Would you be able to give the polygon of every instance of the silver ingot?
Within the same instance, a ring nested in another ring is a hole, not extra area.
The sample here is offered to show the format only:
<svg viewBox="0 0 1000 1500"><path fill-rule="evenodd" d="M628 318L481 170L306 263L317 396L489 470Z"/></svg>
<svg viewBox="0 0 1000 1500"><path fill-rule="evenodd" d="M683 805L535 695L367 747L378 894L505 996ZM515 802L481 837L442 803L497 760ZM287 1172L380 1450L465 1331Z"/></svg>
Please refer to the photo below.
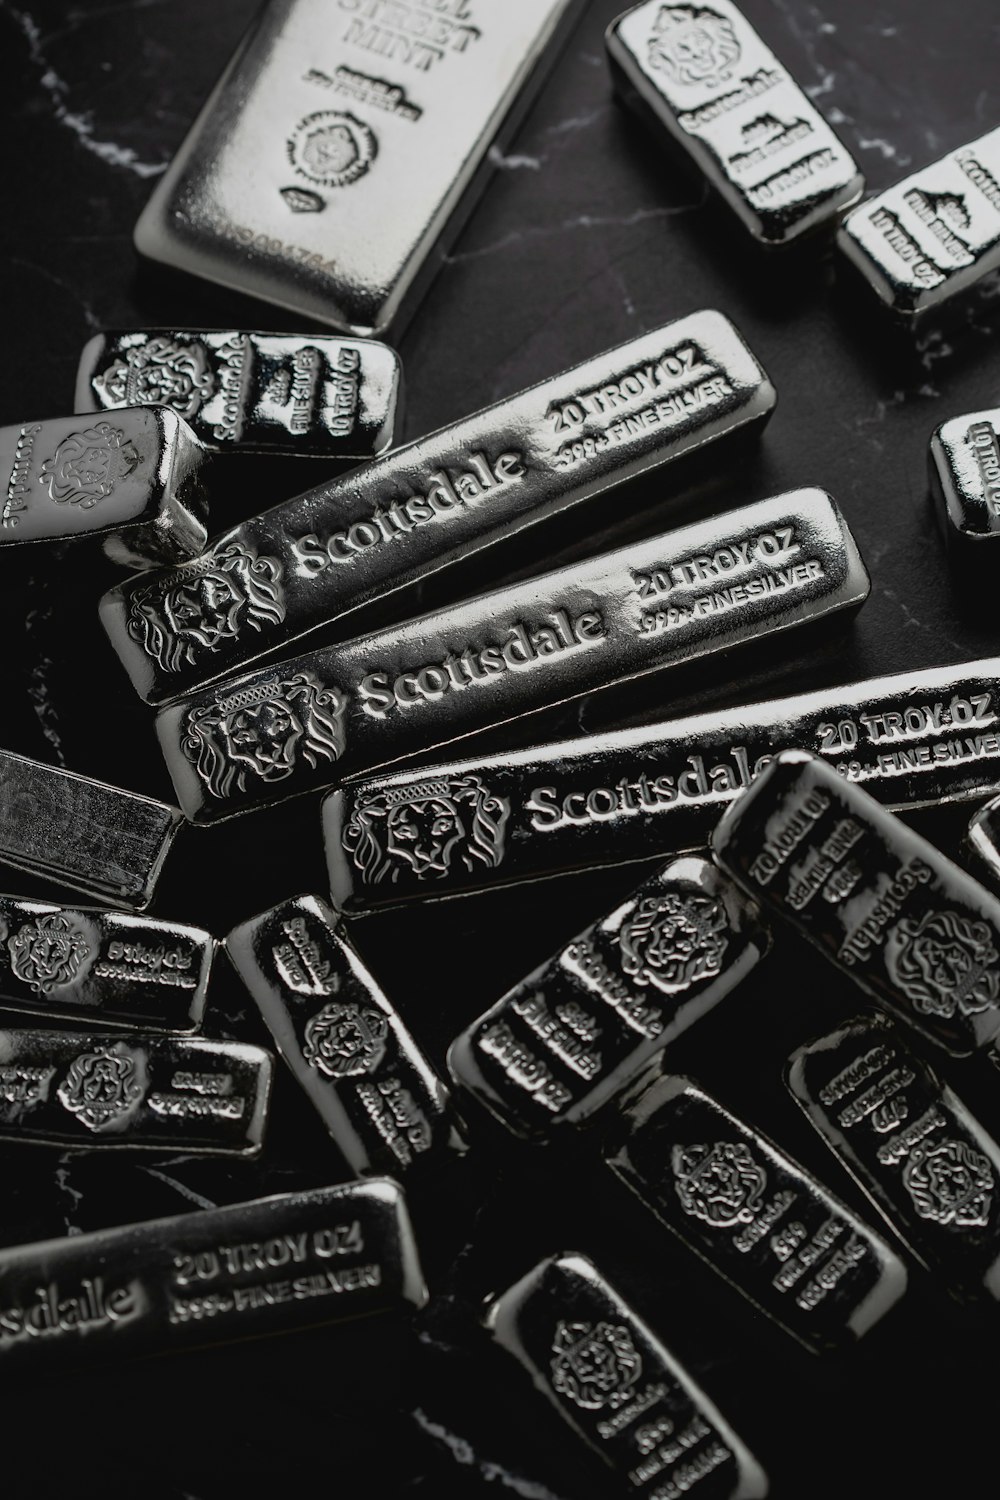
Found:
<svg viewBox="0 0 1000 1500"><path fill-rule="evenodd" d="M767 1494L769 1484L760 1466L713 1403L664 1344L584 1255L568 1253L545 1260L488 1305L484 1321L495 1342L526 1369L534 1384L585 1443L598 1452L630 1494L679 1498L690 1491L715 1500L757 1500Z"/></svg>
<svg viewBox="0 0 1000 1500"><path fill-rule="evenodd" d="M11 1371L63 1368L88 1361L127 1358L273 1334L377 1313L405 1312L424 1305L427 1294L405 1201L395 1182L371 1181L285 1194L0 1250L0 1366Z"/></svg>
<svg viewBox="0 0 1000 1500"><path fill-rule="evenodd" d="M609 1166L667 1228L765 1314L815 1353L847 1346L864 1336L904 1295L907 1285L906 1268L885 1242L814 1177L765 1136L721 1106L713 1097L687 1078L669 1077L657 1081L632 1103L604 1154Z"/></svg>
<svg viewBox="0 0 1000 1500"><path fill-rule="evenodd" d="M400 1018L338 925L336 916L317 897L303 896L291 899L237 927L226 938L227 953L255 1001L279 1051L354 1172L359 1176L388 1171L398 1177L465 1146L456 1128L448 1094Z"/></svg>
<svg viewBox="0 0 1000 1500"><path fill-rule="evenodd" d="M450 0L430 5L359 4L354 0L272 0L253 23L135 227L136 248L147 256L355 334L398 332L488 180L488 152L510 140L582 7L581 0Z"/></svg>
<svg viewBox="0 0 1000 1500"><path fill-rule="evenodd" d="M563 1125L584 1123L647 1070L668 1044L713 1007L751 972L770 944L755 905L706 860L688 857L666 865L602 919L593 923L505 995L453 1042L447 1059L453 1076L515 1134L545 1138Z"/></svg>
<svg viewBox="0 0 1000 1500"><path fill-rule="evenodd" d="M850 213L838 233L838 246L888 308L899 317L911 318L953 296L1000 266L1000 129L995 129L913 174L886 191L871 198Z"/></svg>
<svg viewBox="0 0 1000 1500"><path fill-rule="evenodd" d="M2 1029L0 1033L0 1142L54 1145L86 1150L120 1148L252 1156L259 1152L263 1137L272 1070L272 1056L261 1048L240 1043L157 1035Z"/></svg>
<svg viewBox="0 0 1000 1500"><path fill-rule="evenodd" d="M930 468L931 486L947 524L949 538L977 543L1000 533L1000 411L993 409L951 419L935 429L930 446Z"/></svg>
<svg viewBox="0 0 1000 1500"><path fill-rule="evenodd" d="M994 881L1000 881L1000 797L996 797L975 813L970 821L968 836L969 846L984 863Z"/></svg>
<svg viewBox="0 0 1000 1500"><path fill-rule="evenodd" d="M5 1009L73 1021L84 1026L122 1025L148 1031L195 1032L200 1028L215 943L211 935L200 928L91 907L62 906L0 894L0 1003Z"/></svg>
<svg viewBox="0 0 1000 1500"><path fill-rule="evenodd" d="M783 630L858 609L869 593L869 580L850 531L833 500L820 489L796 491L575 564L354 641L264 668L161 710L156 721L161 745L184 812L195 823L211 822L350 777L603 686L709 656Z"/></svg>
<svg viewBox="0 0 1000 1500"><path fill-rule="evenodd" d="M124 408L109 419L69 416L0 428L0 547L100 537L109 558L127 567L144 569L184 561L201 551L207 539L207 510L198 469L205 453L189 426L175 412L154 405Z"/></svg>
<svg viewBox="0 0 1000 1500"><path fill-rule="evenodd" d="M384 344L317 335L267 334L241 330L214 331L124 330L95 335L84 348L78 373L75 410L104 411L140 404L163 404L187 422L205 449L220 452L274 453L358 462L372 458L394 444L401 407L401 368L398 356Z"/></svg>
<svg viewBox="0 0 1000 1500"><path fill-rule="evenodd" d="M573 870L617 864L706 846L721 809L747 787L779 749L809 747L887 806L897 810L973 798L1000 788L1000 657L911 672L644 726L370 778L329 794L324 804L325 841L334 907L356 913L411 900L428 900Z"/></svg>
<svg viewBox="0 0 1000 1500"><path fill-rule="evenodd" d="M864 180L854 160L828 124L731 0L713 0L709 6L646 0L612 21L605 38L614 80L623 98L672 145L681 147L761 244L782 245L832 223L863 196Z"/></svg>
<svg viewBox="0 0 1000 1500"><path fill-rule="evenodd" d="M54 883L141 911L149 904L168 849L183 820L178 808L0 749L0 862Z"/></svg>
<svg viewBox="0 0 1000 1500"><path fill-rule="evenodd" d="M108 592L100 606L103 623L139 694L150 703L166 702L290 645L302 637L599 492L721 437L763 427L776 402L774 388L732 324L715 311L701 311L652 331L361 468L253 517L218 538L196 562Z"/></svg>
<svg viewBox="0 0 1000 1500"><path fill-rule="evenodd" d="M1000 901L934 847L814 755L799 750L781 753L724 814L711 840L716 861L770 913L789 922L873 998L950 1053L964 1056L1000 1034Z"/></svg>

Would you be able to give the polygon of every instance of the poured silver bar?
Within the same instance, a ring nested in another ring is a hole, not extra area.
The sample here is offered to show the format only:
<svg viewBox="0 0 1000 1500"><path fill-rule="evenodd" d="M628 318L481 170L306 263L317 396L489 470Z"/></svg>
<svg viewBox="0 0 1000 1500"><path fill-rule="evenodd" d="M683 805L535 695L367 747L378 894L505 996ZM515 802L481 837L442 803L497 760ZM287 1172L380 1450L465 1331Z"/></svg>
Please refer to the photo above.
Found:
<svg viewBox="0 0 1000 1500"><path fill-rule="evenodd" d="M1000 797L993 799L973 815L969 825L968 842L973 851L982 859L994 880L1000 880Z"/></svg>
<svg viewBox="0 0 1000 1500"><path fill-rule="evenodd" d="M721 811L782 748L811 748L889 807L900 809L982 796L1000 787L1000 657L912 672L650 725L371 778L331 793L323 804L326 848L334 907L352 912L523 881L568 870L622 863L705 846Z"/></svg>
<svg viewBox="0 0 1000 1500"><path fill-rule="evenodd" d="M324 903L311 895L289 900L235 928L226 939L226 951L259 1008L281 1054L349 1164L359 1176L391 1170L396 1176L463 1148L447 1093L401 1020Z"/></svg>
<svg viewBox="0 0 1000 1500"><path fill-rule="evenodd" d="M701 1500L757 1500L768 1492L766 1475L704 1391L586 1257L569 1252L544 1261L488 1305L485 1325L497 1343L524 1366L536 1387L584 1441L614 1470L624 1489L647 1500L679 1500L691 1491Z"/></svg>
<svg viewBox="0 0 1000 1500"><path fill-rule="evenodd" d="M803 234L828 225L860 199L865 182L855 162L831 128L731 0L713 0L710 5L645 0L611 22L605 41L617 90L655 130L689 155L757 240L766 245L785 245Z"/></svg>
<svg viewBox="0 0 1000 1500"><path fill-rule="evenodd" d="M898 316L910 318L947 299L1000 266L1000 129L995 129L913 174L886 191L871 198L850 213L838 233L838 246L884 303Z"/></svg>
<svg viewBox="0 0 1000 1500"><path fill-rule="evenodd" d="M256 1046L196 1038L2 1029L0 1033L0 1142L60 1145L80 1149L135 1148L250 1156L260 1151L272 1074L272 1055Z"/></svg>
<svg viewBox="0 0 1000 1500"><path fill-rule="evenodd" d="M105 411L144 403L165 405L187 422L204 448L220 452L263 452L358 461L370 459L393 445L401 409L401 367L398 355L382 343L314 335L279 335L240 330L216 331L124 330L95 335L83 349L77 378L76 411Z"/></svg>
<svg viewBox="0 0 1000 1500"><path fill-rule="evenodd" d="M0 862L50 881L140 910L149 904L168 848L183 820L178 808L0 749Z"/></svg>
<svg viewBox="0 0 1000 1500"><path fill-rule="evenodd" d="M553 958L532 972L454 1040L447 1060L455 1080L472 1092L505 1126L519 1135L545 1137L562 1125L585 1122L646 1070L662 1049L720 1001L753 969L770 944L755 905L745 900L738 888L703 858L671 861L606 916L583 930Z"/></svg>
<svg viewBox="0 0 1000 1500"><path fill-rule="evenodd" d="M910 1050L904 1038L881 1017L862 1017L852 1020L834 1032L797 1050L789 1061L788 1082L792 1093L828 1144L921 1264L935 1271L956 1294L969 1299L985 1291L1000 1299L1000 1148L929 1065Z"/></svg>
<svg viewBox="0 0 1000 1500"><path fill-rule="evenodd" d="M189 427L175 412L158 406L136 406L121 410L110 420L71 416L0 428L0 547L100 537L111 560L130 567L144 568L183 561L200 552L207 540L207 509L198 470L205 452Z"/></svg>
<svg viewBox="0 0 1000 1500"><path fill-rule="evenodd" d="M102 621L139 694L148 702L165 702L291 644L304 635L599 492L721 437L763 427L776 402L774 388L732 324L716 311L701 311L657 329L410 445L248 520L214 540L206 554L191 564L109 592L101 603Z"/></svg>
<svg viewBox="0 0 1000 1500"><path fill-rule="evenodd" d="M356 334L384 331L391 322L397 332L482 191L491 169L488 152L509 140L543 82L548 64L582 8L579 0L271 0L255 20L136 225L136 246L145 255Z"/></svg>
<svg viewBox="0 0 1000 1500"><path fill-rule="evenodd" d="M849 530L833 500L820 489L795 491L532 579L354 641L259 670L159 711L158 734L184 812L195 823L213 821L360 773L596 688L730 649L782 630L857 609L869 593L869 579Z"/></svg>
<svg viewBox="0 0 1000 1500"><path fill-rule="evenodd" d="M131 1357L260 1336L382 1312L400 1312L424 1305L427 1294L404 1198L394 1182L374 1181L293 1193L0 1250L0 1363L5 1369L62 1368L85 1362Z"/></svg>
<svg viewBox="0 0 1000 1500"><path fill-rule="evenodd" d="M762 1311L815 1353L850 1345L862 1337L903 1296L907 1285L907 1270L885 1242L815 1178L762 1134L722 1107L717 1100L687 1078L669 1077L657 1081L634 1101L604 1151L609 1166L668 1229Z"/></svg>
<svg viewBox="0 0 1000 1500"><path fill-rule="evenodd" d="M200 928L96 908L69 907L0 894L0 1004L6 1009L76 1021L79 1025L124 1025L152 1031L195 1032L200 1027L215 944L211 935Z"/></svg>
<svg viewBox="0 0 1000 1500"><path fill-rule="evenodd" d="M931 486L948 524L948 535L974 544L1000 533L1000 411L994 409L954 418L936 428L930 444L930 468Z"/></svg>
<svg viewBox="0 0 1000 1500"><path fill-rule="evenodd" d="M768 911L787 920L876 1000L951 1053L963 1056L1000 1034L1000 901L928 842L813 755L799 750L782 752L724 814L712 838L714 858Z"/></svg>

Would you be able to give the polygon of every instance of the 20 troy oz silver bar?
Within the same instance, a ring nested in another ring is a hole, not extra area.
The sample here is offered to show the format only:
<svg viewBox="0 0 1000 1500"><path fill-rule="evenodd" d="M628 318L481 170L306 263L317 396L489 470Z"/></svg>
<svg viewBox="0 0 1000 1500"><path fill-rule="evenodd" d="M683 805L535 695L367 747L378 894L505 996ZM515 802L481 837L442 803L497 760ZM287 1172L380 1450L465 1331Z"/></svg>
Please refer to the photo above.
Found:
<svg viewBox="0 0 1000 1500"><path fill-rule="evenodd" d="M653 331L382 458L349 476L324 484L247 521L216 539L194 563L113 589L101 603L102 621L138 692L147 702L165 702L274 652L364 606L615 484L725 435L762 427L776 403L773 387L731 323L717 312L701 311Z"/></svg>

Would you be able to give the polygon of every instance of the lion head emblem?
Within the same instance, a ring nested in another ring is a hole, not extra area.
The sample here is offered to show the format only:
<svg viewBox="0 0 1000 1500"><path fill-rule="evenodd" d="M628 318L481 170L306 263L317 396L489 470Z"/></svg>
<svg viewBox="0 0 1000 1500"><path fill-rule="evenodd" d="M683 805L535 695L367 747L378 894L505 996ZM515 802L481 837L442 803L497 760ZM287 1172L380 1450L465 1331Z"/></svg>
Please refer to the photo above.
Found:
<svg viewBox="0 0 1000 1500"><path fill-rule="evenodd" d="M192 417L215 392L215 378L210 368L206 348L198 341L182 344L161 335L128 349L91 382L104 407L143 404L166 405L186 419Z"/></svg>
<svg viewBox="0 0 1000 1500"><path fill-rule="evenodd" d="M620 1406L629 1396L642 1372L642 1359L635 1347L628 1328L600 1321L597 1325L559 1321L552 1345L551 1375L554 1389L588 1411Z"/></svg>
<svg viewBox="0 0 1000 1500"><path fill-rule="evenodd" d="M303 1053L307 1062L318 1071L333 1079L373 1072L385 1056L388 1031L388 1018L373 1007L351 1003L325 1005L305 1026Z"/></svg>
<svg viewBox="0 0 1000 1500"><path fill-rule="evenodd" d="M994 1188L993 1168L987 1157L967 1143L952 1139L935 1143L918 1146L908 1159L903 1175L903 1181L920 1216L946 1226L961 1228L987 1226Z"/></svg>
<svg viewBox="0 0 1000 1500"><path fill-rule="evenodd" d="M470 775L414 783L358 794L343 833L343 844L366 884L377 884L386 879L394 882L407 872L419 880L444 879L453 866L472 872L479 868L497 868L503 859L505 830L510 811L509 800L493 795L478 776Z"/></svg>
<svg viewBox="0 0 1000 1500"><path fill-rule="evenodd" d="M85 510L93 507L112 492L120 480L129 476L140 463L140 455L123 430L117 429L105 422L79 432L70 434L59 443L54 454L42 463L38 482L47 486L50 497L58 503L75 503Z"/></svg>
<svg viewBox="0 0 1000 1500"><path fill-rule="evenodd" d="M719 902L706 897L669 892L662 895L643 899L622 926L619 939L622 969L639 986L652 985L667 993L682 990L698 980L712 977L720 972L728 940L726 914Z"/></svg>
<svg viewBox="0 0 1000 1500"><path fill-rule="evenodd" d="M728 81L741 54L741 48L731 23L712 9L691 4L661 6L647 48L650 68L664 70L674 83L684 85L713 85Z"/></svg>
<svg viewBox="0 0 1000 1500"><path fill-rule="evenodd" d="M766 1172L756 1163L746 1143L718 1142L711 1145L700 1144L673 1148L671 1160L678 1197L685 1212L718 1229L751 1222L755 1216L767 1183Z"/></svg>
<svg viewBox="0 0 1000 1500"><path fill-rule="evenodd" d="M93 953L86 934L71 917L63 913L40 916L21 927L8 941L12 973L39 995L71 985L78 977Z"/></svg>
<svg viewBox="0 0 1000 1500"><path fill-rule="evenodd" d="M890 931L885 944L885 965L889 976L921 1013L947 1018L975 1014L996 1005L1000 994L1000 974L997 967L998 954L992 929L984 922L970 920L951 911L925 913L920 919L903 919Z"/></svg>
<svg viewBox="0 0 1000 1500"><path fill-rule="evenodd" d="M73 1061L57 1091L59 1101L91 1131L99 1131L113 1125L121 1126L137 1107L145 1093L145 1076L140 1056L122 1042L109 1046L102 1046L79 1056Z"/></svg>
<svg viewBox="0 0 1000 1500"><path fill-rule="evenodd" d="M297 172L311 181L327 187L342 187L354 182L367 173L377 153L377 140L371 128L347 112L326 110L311 114L300 122L288 143L289 159Z"/></svg>

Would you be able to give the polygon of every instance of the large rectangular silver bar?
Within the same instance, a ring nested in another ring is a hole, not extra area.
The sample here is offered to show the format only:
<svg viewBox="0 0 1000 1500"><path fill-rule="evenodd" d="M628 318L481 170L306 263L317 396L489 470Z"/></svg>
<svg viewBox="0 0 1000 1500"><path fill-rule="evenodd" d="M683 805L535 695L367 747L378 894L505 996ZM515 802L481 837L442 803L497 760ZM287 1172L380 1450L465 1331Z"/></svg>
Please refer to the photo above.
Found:
<svg viewBox="0 0 1000 1500"><path fill-rule="evenodd" d="M330 793L323 806L326 849L334 907L358 913L410 900L428 900L588 867L624 863L706 846L720 813L781 749L812 749L888 807L897 810L983 796L1000 789L1000 657L956 666L914 671L629 729L373 777Z"/></svg>
<svg viewBox="0 0 1000 1500"><path fill-rule="evenodd" d="M337 781L603 686L712 655L783 630L856 609L868 595L869 580L850 532L833 500L818 489L791 492L538 577L381 632L259 670L159 711L158 734L183 810L193 822L207 823Z"/></svg>
<svg viewBox="0 0 1000 1500"><path fill-rule="evenodd" d="M167 850L183 820L178 808L0 749L0 862L56 883L141 910L150 902Z"/></svg>
<svg viewBox="0 0 1000 1500"><path fill-rule="evenodd" d="M351 612L618 483L726 435L763 426L776 403L774 388L732 324L719 313L703 310L634 339L555 377L248 520L221 536L193 563L113 590L101 602L101 619L139 694L153 704L170 700L292 644L310 631L328 627Z"/></svg>
<svg viewBox="0 0 1000 1500"><path fill-rule="evenodd" d="M1000 533L1000 410L992 409L950 419L935 430L931 440L929 460L931 487L945 522L948 539L980 543ZM984 557L992 556L987 546Z"/></svg>
<svg viewBox="0 0 1000 1500"><path fill-rule="evenodd" d="M47 1368L55 1372L77 1364L131 1357L266 1335L383 1312L404 1312L425 1304L427 1294L405 1201L399 1188L390 1181L374 1181L286 1194L0 1250L0 1365L11 1372Z"/></svg>
<svg viewBox="0 0 1000 1500"><path fill-rule="evenodd" d="M892 312L905 319L913 317L953 296L1000 266L1000 129L994 129L868 200L850 213L838 233L838 247Z"/></svg>
<svg viewBox="0 0 1000 1500"><path fill-rule="evenodd" d="M400 328L489 178L489 147L508 142L544 80L546 68L582 8L581 0L277 0L270 0L254 21L135 227L136 247L150 257L358 335Z"/></svg>
<svg viewBox="0 0 1000 1500"><path fill-rule="evenodd" d="M397 353L378 342L317 335L268 334L243 330L210 331L118 330L96 335L83 349L77 377L75 411L108 411L144 403L165 405L187 422L204 448L219 452L274 453L358 462L372 458L393 445L401 412L401 366Z"/></svg>
<svg viewBox="0 0 1000 1500"><path fill-rule="evenodd" d="M713 0L709 6L646 0L611 22L605 41L618 92L669 142L689 155L759 243L781 246L830 223L861 198L865 182L854 160L828 124L731 0Z"/></svg>

